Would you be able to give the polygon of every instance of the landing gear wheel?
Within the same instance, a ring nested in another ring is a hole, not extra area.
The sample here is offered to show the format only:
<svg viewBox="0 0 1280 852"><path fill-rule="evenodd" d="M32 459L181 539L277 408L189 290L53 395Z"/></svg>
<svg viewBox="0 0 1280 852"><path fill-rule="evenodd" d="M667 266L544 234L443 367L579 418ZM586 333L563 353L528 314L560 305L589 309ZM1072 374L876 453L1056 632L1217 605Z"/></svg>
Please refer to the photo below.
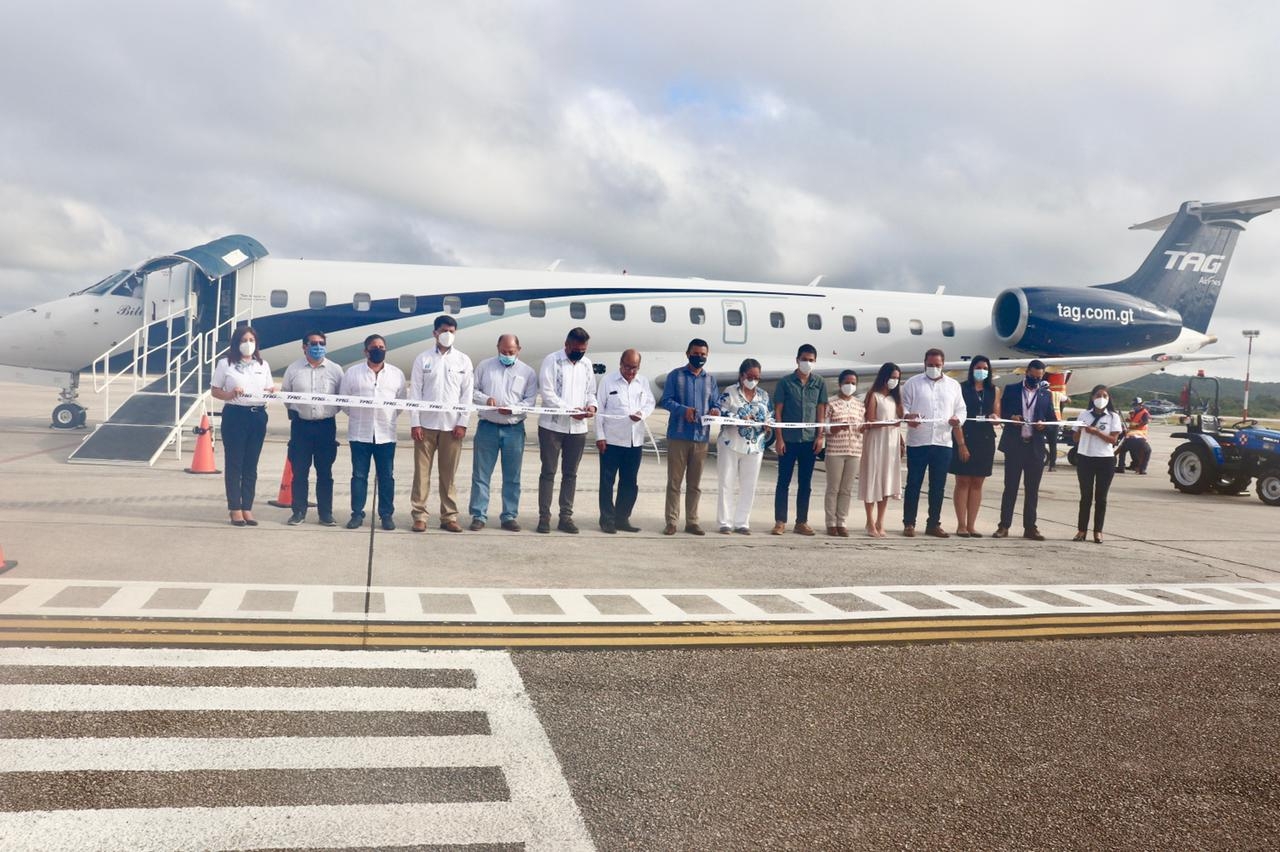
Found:
<svg viewBox="0 0 1280 852"><path fill-rule="evenodd" d="M1257 478L1256 487L1256 493L1260 500L1268 505L1275 506L1280 506L1280 470L1272 469L1263 473Z"/></svg>
<svg viewBox="0 0 1280 852"><path fill-rule="evenodd" d="M1205 448L1192 443L1184 443L1174 450L1169 463L1170 479L1176 489L1185 493L1200 494L1208 491L1215 479L1212 473L1213 465Z"/></svg>
<svg viewBox="0 0 1280 852"><path fill-rule="evenodd" d="M66 403L58 405L53 411L51 427L57 429L71 429L83 427L85 423L87 415L86 409L74 403Z"/></svg>

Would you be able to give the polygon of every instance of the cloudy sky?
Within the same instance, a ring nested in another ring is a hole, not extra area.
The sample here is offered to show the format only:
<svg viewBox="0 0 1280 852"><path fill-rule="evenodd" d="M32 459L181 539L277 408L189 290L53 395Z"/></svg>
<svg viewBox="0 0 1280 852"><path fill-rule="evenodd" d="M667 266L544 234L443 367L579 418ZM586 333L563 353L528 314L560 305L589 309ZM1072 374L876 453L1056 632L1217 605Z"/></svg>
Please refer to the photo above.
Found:
<svg viewBox="0 0 1280 852"><path fill-rule="evenodd" d="M994 295L1005 286L1032 283L1083 284L1121 279L1135 269L1158 235L1126 226L1171 212L1184 200L1225 201L1280 194L1280 4L1180 2L775 2L246 2L0 0L0 313L58 296L146 258L236 232L253 235L279 256L538 268L564 257L562 268L803 283L824 272L827 285ZM1243 355L1242 327L1261 327L1253 376L1280 381L1280 317L1273 280L1280 263L1280 211L1258 219L1242 237L1210 330L1223 339L1215 351ZM1243 356L1219 371L1243 377Z"/></svg>

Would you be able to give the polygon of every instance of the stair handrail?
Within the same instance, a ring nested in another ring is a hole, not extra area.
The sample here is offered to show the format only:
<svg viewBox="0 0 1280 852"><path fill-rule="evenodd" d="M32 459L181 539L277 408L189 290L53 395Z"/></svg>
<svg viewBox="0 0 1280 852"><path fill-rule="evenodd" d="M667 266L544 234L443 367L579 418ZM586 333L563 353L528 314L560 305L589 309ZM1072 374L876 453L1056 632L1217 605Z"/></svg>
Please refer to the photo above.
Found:
<svg viewBox="0 0 1280 852"><path fill-rule="evenodd" d="M129 335L109 348L92 362L92 373L95 393L103 395L103 417L107 420L114 412L110 403L111 388L116 382L132 376L134 393L147 382L146 364L150 356L158 350L172 346L172 333L163 343L148 347L144 342L151 328L164 323L171 324L173 320L189 313L185 306L164 316L145 323ZM133 352L133 359L113 375L110 370L110 362L112 358L125 353L131 347ZM190 336L190 326L183 334Z"/></svg>

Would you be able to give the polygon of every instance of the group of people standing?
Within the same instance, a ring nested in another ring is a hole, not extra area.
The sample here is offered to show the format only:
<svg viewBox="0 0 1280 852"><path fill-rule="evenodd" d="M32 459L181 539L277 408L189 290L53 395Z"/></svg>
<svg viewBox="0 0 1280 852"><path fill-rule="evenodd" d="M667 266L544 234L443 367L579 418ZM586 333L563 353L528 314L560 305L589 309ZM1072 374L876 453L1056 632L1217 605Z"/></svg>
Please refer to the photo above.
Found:
<svg viewBox="0 0 1280 852"><path fill-rule="evenodd" d="M884 537L888 500L902 497L904 536L915 537L921 492L929 482L925 535L948 538L940 520L948 475L955 475L956 536L982 537L975 527L985 481L993 472L997 425L1004 425L998 448L1005 456L1000 522L993 536L1008 537L1021 487L1024 538L1044 540L1036 525L1038 489L1046 457L1046 430L1059 419L1039 361L1029 362L1024 379L997 391L986 356L973 357L964 383L944 375L945 354L936 348L926 352L923 372L902 383L900 367L886 362L862 397L856 371L842 370L833 396L816 370L817 350L809 343L798 347L795 370L778 380L772 400L761 384L761 363L749 357L740 363L737 381L721 389L706 367L710 346L698 337L688 342L685 364L668 374L659 399L641 370L642 353L628 348L598 386L584 328L570 329L562 348L546 356L537 370L520 360L520 340L510 333L498 337L496 354L476 365L456 346L457 322L446 314L434 320L432 346L415 358L410 377L386 360L386 340L375 333L364 340L364 360L344 370L327 358L325 333L313 330L302 338L303 356L286 369L281 391L393 401L407 399L437 404L409 410L415 462L410 504L413 532L427 531L432 470L437 472L440 530L462 532L455 479L472 410L477 411L467 529L478 532L489 523L490 485L495 467L502 466L500 528L519 533L520 476L528 414L541 396L538 435L540 462L537 533L579 533L574 514L578 471L593 417L600 461L599 526L605 533L639 532L632 520L649 415L659 406L668 412L664 535L682 531L705 536L700 520L701 479L716 424L719 533L747 535L759 474L770 435L778 458L772 535L786 533L795 482L794 533L814 536L809 517L813 472L820 455L826 464L825 525L829 536L846 537L856 478L868 537ZM383 530L394 530L396 428L400 405L345 407L321 402L287 402L293 477L291 526L306 522L311 468L320 524L335 527L332 468L338 453L336 413L346 409L352 468L350 530L364 525L370 469L376 470L376 512ZM277 391L252 326L236 328L227 357L219 360L211 383L213 396L225 402L222 428L230 522L252 527L257 464L266 430L265 394ZM1124 428L1101 385L1077 423L1081 504L1077 539L1083 541L1092 511L1095 541L1101 541L1107 492L1115 468L1112 449Z"/></svg>

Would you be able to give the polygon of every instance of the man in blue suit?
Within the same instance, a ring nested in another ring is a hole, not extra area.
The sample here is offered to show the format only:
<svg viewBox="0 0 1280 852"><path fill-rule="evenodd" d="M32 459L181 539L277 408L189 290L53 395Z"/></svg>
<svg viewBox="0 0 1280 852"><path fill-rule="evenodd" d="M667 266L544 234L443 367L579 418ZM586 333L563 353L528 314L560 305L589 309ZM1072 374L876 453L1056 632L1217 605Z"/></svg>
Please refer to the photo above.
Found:
<svg viewBox="0 0 1280 852"><path fill-rule="evenodd" d="M1056 421L1052 395L1047 384L1042 385L1046 365L1038 359L1029 362L1023 381L1007 385L1002 393L1001 410L1003 418L1018 422L1005 424L998 447L1004 454L1004 490L1002 495L1000 523L994 537L1003 538L1009 535L1021 480L1025 487L1023 510L1023 538L1039 541L1045 540L1036 525L1039 488L1046 460L1046 424Z"/></svg>

